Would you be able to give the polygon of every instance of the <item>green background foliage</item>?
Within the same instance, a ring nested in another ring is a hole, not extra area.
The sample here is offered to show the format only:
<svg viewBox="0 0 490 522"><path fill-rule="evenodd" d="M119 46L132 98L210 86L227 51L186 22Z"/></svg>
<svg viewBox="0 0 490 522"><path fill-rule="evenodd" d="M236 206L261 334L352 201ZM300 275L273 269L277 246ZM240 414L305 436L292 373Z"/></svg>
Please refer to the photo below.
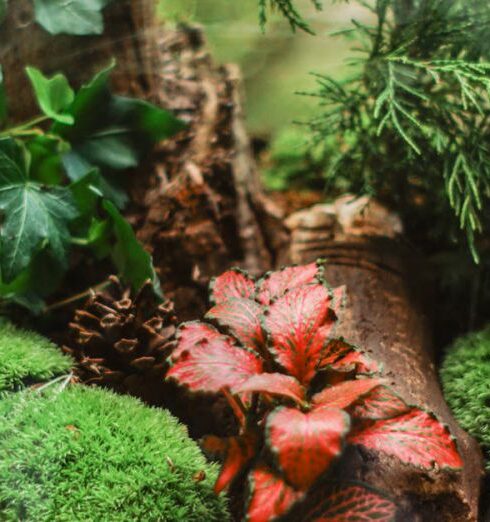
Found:
<svg viewBox="0 0 490 522"><path fill-rule="evenodd" d="M72 360L62 354L59 348L37 333L18 329L1 318L0 323L0 395L19 390L28 385L49 380L63 374L69 373L72 365Z"/></svg>
<svg viewBox="0 0 490 522"><path fill-rule="evenodd" d="M486 470L490 473L490 326L482 331L470 334L458 340L449 349L441 369L441 377L446 399L461 426L477 439L482 446L486 457Z"/></svg>
<svg viewBox="0 0 490 522"><path fill-rule="evenodd" d="M68 522L75 520L132 522L136 520L175 522L226 522L228 518L223 497L216 497L211 486L216 477L216 466L207 464L196 443L189 439L186 430L168 412L145 407L135 399L116 395L104 390L80 386L69 386L61 392L53 385L41 394L34 392L20 392L0 401L0 498L0 518L5 521ZM203 471L206 477L200 481L195 476Z"/></svg>

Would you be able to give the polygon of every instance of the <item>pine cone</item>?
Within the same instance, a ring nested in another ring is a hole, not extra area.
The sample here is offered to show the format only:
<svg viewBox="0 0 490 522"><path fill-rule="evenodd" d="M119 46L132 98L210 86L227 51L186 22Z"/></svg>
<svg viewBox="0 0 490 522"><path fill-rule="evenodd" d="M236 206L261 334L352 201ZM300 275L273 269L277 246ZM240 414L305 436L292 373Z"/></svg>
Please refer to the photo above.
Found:
<svg viewBox="0 0 490 522"><path fill-rule="evenodd" d="M110 388L118 392L134 395L151 404L162 404L165 384L166 359L172 349L172 342L176 329L176 319L172 302L168 300L158 303L153 291L151 281L147 282L134 297L130 290L123 288L117 277L111 276L109 285L105 290L93 294L82 309L76 311L73 322L69 325L71 342L63 349L77 360L76 374L79 380L87 384L95 384Z"/></svg>

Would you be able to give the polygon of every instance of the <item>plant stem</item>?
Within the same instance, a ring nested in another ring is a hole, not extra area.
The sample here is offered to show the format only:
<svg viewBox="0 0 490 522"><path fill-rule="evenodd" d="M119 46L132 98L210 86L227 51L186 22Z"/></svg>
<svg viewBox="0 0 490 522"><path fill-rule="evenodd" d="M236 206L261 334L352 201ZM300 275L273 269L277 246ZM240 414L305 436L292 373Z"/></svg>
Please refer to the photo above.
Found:
<svg viewBox="0 0 490 522"><path fill-rule="evenodd" d="M105 289L110 283L109 281L106 281L88 289L83 292L69 297L65 299L54 303L46 307L44 311L48 312L67 306L76 302L87 298L97 291Z"/></svg>
<svg viewBox="0 0 490 522"><path fill-rule="evenodd" d="M15 127L11 128L5 130L0 133L0 137L5 137L13 135L31 135L27 133L33 133L38 134L44 132L39 129L34 129L34 127L51 119L47 116L39 116L35 118L26 122Z"/></svg>

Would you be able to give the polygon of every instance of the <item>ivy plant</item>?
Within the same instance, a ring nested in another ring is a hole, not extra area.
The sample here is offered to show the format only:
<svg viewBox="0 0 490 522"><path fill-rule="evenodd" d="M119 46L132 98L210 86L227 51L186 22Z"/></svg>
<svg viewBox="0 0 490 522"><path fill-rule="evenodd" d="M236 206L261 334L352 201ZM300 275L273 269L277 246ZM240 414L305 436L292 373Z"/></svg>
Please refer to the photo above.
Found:
<svg viewBox="0 0 490 522"><path fill-rule="evenodd" d="M113 95L108 86L113 63L76 92L61 73L47 78L39 70L28 67L27 72L42 114L23 124L5 128L0 134L0 207L3 217L0 227L0 299L18 302L38 310L42 307L44 298L56 288L69 266L70 255L74 248L86 248L100 259L110 257L123 278L136 288L149 278L153 280L157 292L158 284L150 255L144 251L121 212L127 200L121 176L128 167L135 167L155 142L169 137L183 128L183 124L168 112L144 101ZM0 86L0 107L7 107L4 90ZM0 111L5 126L6 111Z"/></svg>
<svg viewBox="0 0 490 522"><path fill-rule="evenodd" d="M246 476L249 485L245 511L249 522L260 522L280 518L303 501L321 484L323 492L320 502L307 504L301 519L310 522L325 520L353 519L394 520L397 506L382 494L360 484L337 483L331 471L349 445L360 446L375 452L382 452L406 464L426 469L459 469L462 465L460 454L448 430L433 414L409 405L387 386L376 363L345 340L333 337L334 328L344 300L345 288L330 289L323 278L321 264L314 263L270 273L258 281L239 270L228 271L213 281L211 296L214 305L205 316L205 322L186 323L181 326L167 376L193 393L224 394L237 418L240 429L237 435L225 439L209 436L203 442L205 450L222 456L224 464L215 486L216 493Z"/></svg>

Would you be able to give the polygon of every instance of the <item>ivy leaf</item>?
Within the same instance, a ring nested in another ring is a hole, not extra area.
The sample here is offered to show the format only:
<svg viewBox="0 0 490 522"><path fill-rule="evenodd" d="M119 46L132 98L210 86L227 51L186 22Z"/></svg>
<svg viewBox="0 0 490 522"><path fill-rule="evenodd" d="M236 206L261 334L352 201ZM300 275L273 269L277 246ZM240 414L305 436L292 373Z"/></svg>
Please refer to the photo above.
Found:
<svg viewBox="0 0 490 522"><path fill-rule="evenodd" d="M57 74L51 78L47 78L37 68L27 67L26 72L32 84L39 105L44 114L56 121L69 125L73 125L74 121L73 116L65 112L74 100L75 95L65 76L61 74Z"/></svg>
<svg viewBox="0 0 490 522"><path fill-rule="evenodd" d="M232 269L212 279L210 286L211 294L211 300L214 304L218 305L226 301L231 298L244 298L253 299L255 292L255 282L245 271L238 269Z"/></svg>
<svg viewBox="0 0 490 522"><path fill-rule="evenodd" d="M350 486L340 486L333 489L328 493L323 495L317 506L306 515L305 522L348 522L352 521L363 522L370 522L374 520L378 522L390 522L394 521L396 513L396 507L393 502L376 492L363 486L355 485Z"/></svg>
<svg viewBox="0 0 490 522"><path fill-rule="evenodd" d="M0 24L3 22L6 16L8 7L8 0L0 0Z"/></svg>
<svg viewBox="0 0 490 522"><path fill-rule="evenodd" d="M304 494L293 489L269 468L263 465L254 469L249 476L249 483L250 495L248 500L247 515L246 522L268 522L277 518L284 514L297 502L303 498Z"/></svg>
<svg viewBox="0 0 490 522"><path fill-rule="evenodd" d="M304 403L305 399L305 390L295 378L279 373L265 373L253 376L241 384L233 388L233 393L247 393L251 392L283 397L290 399L300 405Z"/></svg>
<svg viewBox="0 0 490 522"><path fill-rule="evenodd" d="M134 290L139 290L147 280L151 280L155 291L157 295L161 295L159 281L154 268L151 255L145 251L142 245L137 239L131 226L124 218L113 203L107 200L103 200L103 207L111 220L116 241L112 253L112 259L123 279L130 283Z"/></svg>
<svg viewBox="0 0 490 522"><path fill-rule="evenodd" d="M365 426L360 427L349 435L349 443L360 445L396 457L405 463L431 470L435 464L440 468L460 469L463 463L456 446L447 428L436 419L434 415L413 407L408 413L389 419L376 421Z"/></svg>
<svg viewBox="0 0 490 522"><path fill-rule="evenodd" d="M154 143L172 136L185 127L183 123L167 111L144 101L112 95L109 88L109 77L116 64L112 64L99 73L77 93L69 111L74 120L74 126L56 123L52 130L72 144L71 160L65 164L70 178L79 174L80 165L98 166L102 169L119 170L136 167Z"/></svg>
<svg viewBox="0 0 490 522"><path fill-rule="evenodd" d="M309 411L305 413L297 409L280 407L272 412L267 418L266 429L267 443L276 456L278 465L283 472L286 481L298 490L308 490L316 481L330 466L332 462L341 452L343 448L344 439L350 428L350 420L348 414L337 408L327 408Z"/></svg>
<svg viewBox="0 0 490 522"><path fill-rule="evenodd" d="M316 374L316 369L326 341L332 330L335 322L330 310L331 298L331 292L322 284L314 284L294 288L278 299L271 305L265 318L264 323L272 345L270 350L277 362L286 369L289 374L297 378L303 385L307 385Z"/></svg>
<svg viewBox="0 0 490 522"><path fill-rule="evenodd" d="M2 66L0 64L0 123L4 122L7 116L7 99ZM0 9L1 12L1 6Z"/></svg>
<svg viewBox="0 0 490 522"><path fill-rule="evenodd" d="M308 284L316 283L322 278L323 272L320 263L312 263L308 265L287 267L279 271L271 272L264 277L258 284L259 290L258 297L258 301L263 304L267 305L279 297L283 296L286 292L298 287Z"/></svg>
<svg viewBox="0 0 490 522"><path fill-rule="evenodd" d="M98 35L103 33L104 23L102 12L103 8L108 4L110 0L34 0L35 14L38 23L51 34L89 35L94 34Z"/></svg>
<svg viewBox="0 0 490 522"><path fill-rule="evenodd" d="M255 374L262 372L262 361L256 354L233 344L231 338L224 336L209 338L198 337L195 344L186 343L186 348L182 349L179 345L183 342L181 337L176 349L180 354L179 358L170 369L167 374L168 378L176 380L179 384L187 386L191 391L198 392L218 393L225 387L234 388Z"/></svg>
<svg viewBox="0 0 490 522"><path fill-rule="evenodd" d="M231 298L226 301L220 303L207 312L206 319L213 320L220 326L227 328L234 337L244 346L260 353L265 344L265 335L261 323L263 310L261 305L251 299L239 298Z"/></svg>
<svg viewBox="0 0 490 522"><path fill-rule="evenodd" d="M5 216L1 229L1 247L0 260L3 281L8 283L14 280L30 263L35 253L44 248L48 249L61 266L66 266L70 242L69 223L78 215L69 190L62 187L46 187L29 179L24 151L13 139L0 140L0 208Z"/></svg>
<svg viewBox="0 0 490 522"><path fill-rule="evenodd" d="M256 455L257 439L257 435L253 432L247 432L238 436L226 438L220 438L213 436L208 436L203 439L202 445L204 450L212 454L216 454L224 457L223 465L214 487L215 494L218 494L228 487L234 479L252 459Z"/></svg>

